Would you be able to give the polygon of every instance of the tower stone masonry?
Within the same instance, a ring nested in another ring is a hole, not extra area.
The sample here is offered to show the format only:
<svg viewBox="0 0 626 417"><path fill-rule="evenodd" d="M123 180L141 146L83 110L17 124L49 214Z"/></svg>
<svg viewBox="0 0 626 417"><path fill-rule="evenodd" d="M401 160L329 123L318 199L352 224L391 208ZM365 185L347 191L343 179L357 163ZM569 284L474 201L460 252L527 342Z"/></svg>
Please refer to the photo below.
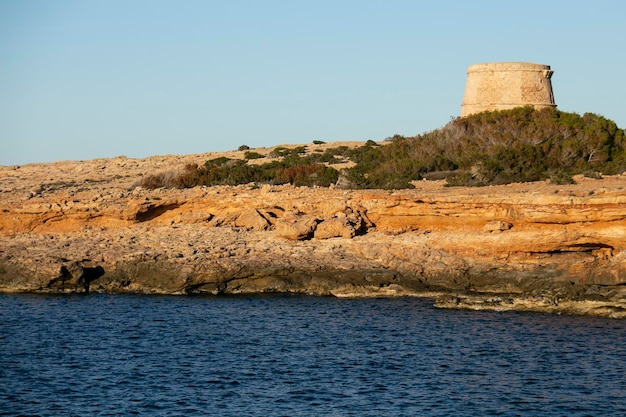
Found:
<svg viewBox="0 0 626 417"><path fill-rule="evenodd" d="M552 90L551 79L553 72L548 65L524 62L495 62L470 65L467 71L467 78L463 102L461 107L461 117L485 111L501 110L530 105L536 108L556 107Z"/></svg>

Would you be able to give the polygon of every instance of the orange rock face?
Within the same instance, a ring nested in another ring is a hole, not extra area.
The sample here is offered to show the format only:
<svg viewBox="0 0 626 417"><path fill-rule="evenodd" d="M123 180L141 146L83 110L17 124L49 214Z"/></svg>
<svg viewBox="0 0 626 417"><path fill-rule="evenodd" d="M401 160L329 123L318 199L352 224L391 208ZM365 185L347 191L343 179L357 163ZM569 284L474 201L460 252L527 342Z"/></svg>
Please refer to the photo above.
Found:
<svg viewBox="0 0 626 417"><path fill-rule="evenodd" d="M90 282L90 291L157 293L217 293L293 292L342 296L376 296L454 294L453 301L438 303L445 307L557 310L560 304L566 312L626 317L626 175L599 179L578 178L575 185L532 183L480 188L445 188L442 182L419 182L412 191L344 190L282 186L197 187L192 189L145 189L136 186L144 175L208 159L206 154L136 160L121 157L108 160L0 167L0 291L81 292L80 275L64 281L61 269L104 271ZM469 302L461 297L495 296L503 302Z"/></svg>

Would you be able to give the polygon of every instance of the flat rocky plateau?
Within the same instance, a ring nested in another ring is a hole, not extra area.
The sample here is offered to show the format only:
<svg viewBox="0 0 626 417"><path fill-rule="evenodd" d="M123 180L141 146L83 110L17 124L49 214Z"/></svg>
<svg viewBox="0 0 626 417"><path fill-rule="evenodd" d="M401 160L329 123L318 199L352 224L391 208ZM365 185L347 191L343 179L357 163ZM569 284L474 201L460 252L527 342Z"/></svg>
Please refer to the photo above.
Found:
<svg viewBox="0 0 626 417"><path fill-rule="evenodd" d="M626 175L594 179L577 176L575 185L558 185L542 182L475 188L445 187L442 181L419 181L414 190L352 190L261 185L223 186L149 190L138 186L143 176L180 170L188 163L201 163L218 156L241 157L243 151L229 153L154 157L142 159L116 158L0 167L0 292L62 293L87 292L165 294L214 294L293 293L343 297L433 296L436 306L444 308L533 311L626 318Z"/></svg>

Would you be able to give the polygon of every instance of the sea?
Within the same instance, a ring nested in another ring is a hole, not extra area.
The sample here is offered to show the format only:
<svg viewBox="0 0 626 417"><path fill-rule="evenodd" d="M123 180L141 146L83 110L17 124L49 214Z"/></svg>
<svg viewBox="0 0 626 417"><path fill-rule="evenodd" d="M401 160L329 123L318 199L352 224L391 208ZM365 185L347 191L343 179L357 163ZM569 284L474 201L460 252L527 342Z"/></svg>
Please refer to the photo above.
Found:
<svg viewBox="0 0 626 417"><path fill-rule="evenodd" d="M432 307L432 300L417 298L357 299L280 295L248 296L57 295L0 295L0 416L490 416L626 416L626 320L527 313L438 310Z"/></svg>

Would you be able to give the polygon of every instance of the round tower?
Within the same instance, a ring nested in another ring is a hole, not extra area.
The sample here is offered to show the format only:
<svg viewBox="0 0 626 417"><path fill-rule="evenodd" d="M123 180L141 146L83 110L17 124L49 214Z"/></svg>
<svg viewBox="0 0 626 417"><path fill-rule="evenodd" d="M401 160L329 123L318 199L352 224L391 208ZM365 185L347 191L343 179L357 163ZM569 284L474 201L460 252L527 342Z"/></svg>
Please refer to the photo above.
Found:
<svg viewBox="0 0 626 417"><path fill-rule="evenodd" d="M530 105L536 108L556 107L552 90L551 79L553 72L548 65L522 62L497 62L469 65L467 72L467 79L461 113L461 117L485 111L501 110Z"/></svg>

